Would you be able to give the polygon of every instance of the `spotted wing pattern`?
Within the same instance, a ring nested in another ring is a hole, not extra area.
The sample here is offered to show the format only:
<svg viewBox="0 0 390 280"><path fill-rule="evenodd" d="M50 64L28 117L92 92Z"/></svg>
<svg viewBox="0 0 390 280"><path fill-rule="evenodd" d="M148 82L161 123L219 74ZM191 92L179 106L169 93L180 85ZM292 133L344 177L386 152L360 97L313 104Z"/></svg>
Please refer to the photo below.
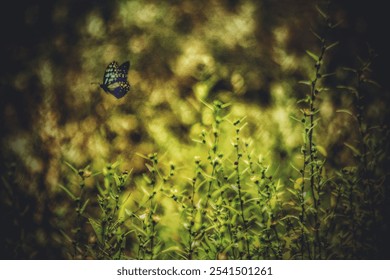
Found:
<svg viewBox="0 0 390 280"><path fill-rule="evenodd" d="M103 83L99 85L105 92L113 95L118 99L123 97L130 89L130 85L127 80L127 77L130 65L129 61L124 62L120 67L117 62L113 60L107 67L104 74Z"/></svg>

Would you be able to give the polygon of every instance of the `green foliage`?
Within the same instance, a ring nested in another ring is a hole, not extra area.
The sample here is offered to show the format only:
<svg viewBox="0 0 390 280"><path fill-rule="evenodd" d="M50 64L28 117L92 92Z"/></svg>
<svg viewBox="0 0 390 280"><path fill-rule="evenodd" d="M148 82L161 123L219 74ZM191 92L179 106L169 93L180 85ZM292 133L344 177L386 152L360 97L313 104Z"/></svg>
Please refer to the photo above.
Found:
<svg viewBox="0 0 390 280"><path fill-rule="evenodd" d="M261 157L253 160L254 144L250 139L242 139L241 134L246 125L245 118L230 122L224 111L229 107L218 101L212 105L204 104L213 112L214 120L209 129L202 132L199 139L193 141L207 151L204 158L197 156L194 161L193 177L187 179L176 176L176 167L172 163L167 166L159 162L157 154L143 156L148 171L138 180L129 180L128 174L117 171L118 164L108 165L99 176L103 183L103 187L97 186L98 192L96 198L101 210L99 218L88 218L90 228L86 230L97 242L93 244L77 244L80 254L87 258L174 259L301 259L354 258L372 249L373 240L362 239L362 230L376 222L369 210L378 208L366 204L369 188L359 189L357 184L362 178L356 167L346 168L330 177L325 175L325 160L319 159L319 149L314 144L308 149L313 126L302 122L306 141L302 147L303 161L299 177L288 185L283 185L269 173L269 168ZM231 150L220 151L219 140L231 131L235 132L231 136ZM221 132L220 125L227 121L231 127ZM380 188L377 182L373 179L366 183ZM381 213L375 213L375 217L379 218ZM68 188L60 187L68 193Z"/></svg>
<svg viewBox="0 0 390 280"><path fill-rule="evenodd" d="M190 0L170 4L154 1L144 5L141 0L122 1L111 11L97 7L85 15L76 54L84 58L62 73L63 79L53 79L63 69L45 56L32 77L40 81L38 113L34 112L29 133L11 134L2 142L12 150L5 165L7 171L1 177L1 203L10 229L4 242L10 255L19 258L118 259L357 259L387 256L389 197L388 193L389 131L385 122L387 93L374 79L372 68L376 55L371 49L367 57L345 63L342 59L350 50L339 50L345 46L343 38L335 38L334 29L340 24L332 20L328 7L319 7L313 12L308 4L301 10L307 17L272 20L262 12L275 4L252 1L225 2L209 6L201 12ZM116 100L101 94L89 84L100 75L102 61L131 59L129 78L132 88L126 98ZM15 74L14 86L22 90L27 84L28 74ZM59 52L69 53L61 33L54 41ZM8 106L3 110L12 128L16 107ZM306 19L314 21L312 31L301 28ZM283 11L296 6L283 2ZM58 11L52 18L62 15Z"/></svg>
<svg viewBox="0 0 390 280"><path fill-rule="evenodd" d="M355 164L344 168L340 171L330 169L326 163L328 153L325 147L319 145L317 132L321 123L318 97L325 94L324 80L333 74L323 74L324 62L329 50L336 46L339 42L329 43L327 38L312 32L321 44L319 56L308 50L307 54L315 61L312 79L301 83L309 87L307 95L300 101L302 117L291 117L302 127L303 139L299 164L294 168L299 174L287 183L271 174L270 167L258 153L255 139L243 135L248 126L247 117L231 120L230 105L217 100L211 104L201 101L210 112L211 122L203 128L198 138L192 140L197 152L192 173L187 179L177 175L176 165L172 163L160 162L156 153L146 156L139 154L145 161L146 172L131 181L126 180L116 168L117 164L110 168L105 168L102 173L103 188L97 185L98 193L96 198L102 212L98 218L88 218L90 229L86 231L98 241L96 245L75 243L82 256L96 258L174 259L316 259L365 257L375 253L374 237L367 239L383 216L376 210L384 200L382 183L384 179L375 173L379 158L385 143L376 143L381 137L373 137L368 134L362 116L364 111L362 85L368 81L362 78L371 62L363 63L362 68L351 71L357 75L357 87L340 86L339 89L352 89L356 98L357 115L346 109L339 109L338 113L346 113L356 119L360 136L358 147L345 143L356 159ZM66 187L60 186L70 197L78 202L76 213L80 215L81 195L76 198ZM335 28L324 11L317 9L325 19L327 29ZM230 149L225 142L227 138L230 143ZM83 179L80 185L82 191Z"/></svg>

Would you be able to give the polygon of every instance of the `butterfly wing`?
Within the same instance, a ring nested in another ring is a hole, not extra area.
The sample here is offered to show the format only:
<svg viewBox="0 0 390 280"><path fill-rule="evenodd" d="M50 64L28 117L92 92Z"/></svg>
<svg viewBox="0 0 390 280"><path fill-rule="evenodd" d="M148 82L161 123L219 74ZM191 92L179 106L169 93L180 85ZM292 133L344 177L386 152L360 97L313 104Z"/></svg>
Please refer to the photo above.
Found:
<svg viewBox="0 0 390 280"><path fill-rule="evenodd" d="M119 67L117 62L116 61L112 61L107 67L105 71L103 79L103 83L104 85L108 85L114 82L115 82L116 77L118 74L118 69Z"/></svg>
<svg viewBox="0 0 390 280"><path fill-rule="evenodd" d="M130 84L126 81L119 81L109 86L108 87L108 92L115 96L118 99L123 97L130 89Z"/></svg>
<svg viewBox="0 0 390 280"><path fill-rule="evenodd" d="M118 68L118 73L124 75L128 76L127 75L130 67L130 63L131 62L127 61L125 62L121 65Z"/></svg>
<svg viewBox="0 0 390 280"><path fill-rule="evenodd" d="M103 79L103 83L99 85L104 91L113 95L118 99L124 96L130 89L130 85L127 80L127 76L131 62L127 61L118 67L118 62L114 61L107 66Z"/></svg>

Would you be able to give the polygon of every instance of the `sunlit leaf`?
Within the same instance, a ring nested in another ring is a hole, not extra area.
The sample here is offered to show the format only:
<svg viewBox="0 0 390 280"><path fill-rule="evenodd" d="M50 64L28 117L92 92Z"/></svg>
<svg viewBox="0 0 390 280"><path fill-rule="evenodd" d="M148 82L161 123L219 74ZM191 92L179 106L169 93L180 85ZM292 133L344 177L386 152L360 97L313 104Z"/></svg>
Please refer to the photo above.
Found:
<svg viewBox="0 0 390 280"><path fill-rule="evenodd" d="M80 214L82 214L86 208L86 207L88 204L90 200L89 197L84 203L81 208L80 210Z"/></svg>
<svg viewBox="0 0 390 280"><path fill-rule="evenodd" d="M319 152L325 157L327 157L328 154L326 150L323 146L319 145L316 146L316 147Z"/></svg>
<svg viewBox="0 0 390 280"><path fill-rule="evenodd" d="M88 218L89 222L91 225L100 244L103 244L103 238L102 234L103 232L101 224L92 218Z"/></svg>
<svg viewBox="0 0 390 280"><path fill-rule="evenodd" d="M74 166L69 163L70 162L64 161L65 164L76 174L80 173L79 172L77 168L73 167Z"/></svg>
<svg viewBox="0 0 390 280"><path fill-rule="evenodd" d="M294 215L287 215L283 217L279 220L283 220L281 221L288 219L293 219L299 221L299 217Z"/></svg>
<svg viewBox="0 0 390 280"><path fill-rule="evenodd" d="M150 172L154 171L156 169L154 167L147 163L145 163L145 165L149 171Z"/></svg>
<svg viewBox="0 0 390 280"><path fill-rule="evenodd" d="M346 109L340 109L335 111L338 113L345 113L351 116L354 116L352 112Z"/></svg>
<svg viewBox="0 0 390 280"><path fill-rule="evenodd" d="M157 253L157 256L164 255L170 252L177 252L184 255L186 253L178 246L173 246L169 247Z"/></svg>
<svg viewBox="0 0 390 280"><path fill-rule="evenodd" d="M66 187L60 184L58 186L67 193L69 197L73 200L77 199L76 198L76 196Z"/></svg>
<svg viewBox="0 0 390 280"><path fill-rule="evenodd" d="M337 73L325 73L327 74L322 74L321 76L322 78L326 78L332 76L333 76Z"/></svg>
<svg viewBox="0 0 390 280"><path fill-rule="evenodd" d="M120 178L119 178L118 174L115 173L113 176L115 183L116 186L120 186L121 184Z"/></svg>
<svg viewBox="0 0 390 280"><path fill-rule="evenodd" d="M149 160L149 157L146 156L140 153L136 152L135 154L138 156L147 160Z"/></svg>
<svg viewBox="0 0 390 280"><path fill-rule="evenodd" d="M308 50L306 50L306 52L313 60L317 62L318 60L319 62L319 57L310 51Z"/></svg>
<svg viewBox="0 0 390 280"><path fill-rule="evenodd" d="M300 177L296 179L294 185L294 189L297 190L301 190L303 182L303 178L301 177Z"/></svg>
<svg viewBox="0 0 390 280"><path fill-rule="evenodd" d="M121 162L118 161L114 162L111 166L112 170L113 169L117 168L120 164L120 163Z"/></svg>
<svg viewBox="0 0 390 280"><path fill-rule="evenodd" d="M290 118L300 123L302 122L302 120L297 118L294 116L289 116Z"/></svg>
<svg viewBox="0 0 390 280"><path fill-rule="evenodd" d="M236 209L228 205L223 205L223 207L228 209L232 212L238 215L241 213Z"/></svg>
<svg viewBox="0 0 390 280"><path fill-rule="evenodd" d="M312 81L308 80L302 80L297 82L300 84L303 84L308 86L311 87L312 85Z"/></svg>

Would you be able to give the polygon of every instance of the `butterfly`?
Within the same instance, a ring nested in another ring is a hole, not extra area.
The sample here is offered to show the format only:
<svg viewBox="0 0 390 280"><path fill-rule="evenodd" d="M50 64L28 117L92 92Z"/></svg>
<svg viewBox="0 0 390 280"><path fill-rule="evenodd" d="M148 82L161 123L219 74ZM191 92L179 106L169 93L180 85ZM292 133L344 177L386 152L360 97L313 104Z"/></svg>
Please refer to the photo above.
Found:
<svg viewBox="0 0 390 280"><path fill-rule="evenodd" d="M107 93L110 93L118 99L123 97L130 89L130 85L127 79L128 72L130 67L130 63L128 60L119 66L117 62L113 60L107 67L105 71L102 84L99 84L102 89Z"/></svg>

